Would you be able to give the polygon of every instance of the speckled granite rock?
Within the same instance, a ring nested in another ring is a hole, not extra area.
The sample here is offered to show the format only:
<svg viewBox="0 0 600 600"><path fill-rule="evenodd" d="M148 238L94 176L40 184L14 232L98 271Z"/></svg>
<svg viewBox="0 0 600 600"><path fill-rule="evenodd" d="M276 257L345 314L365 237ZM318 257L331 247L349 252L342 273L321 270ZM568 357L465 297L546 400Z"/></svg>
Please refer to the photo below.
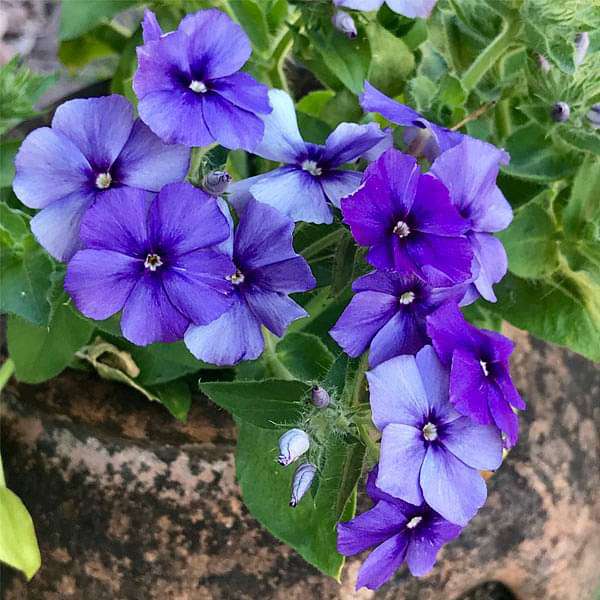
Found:
<svg viewBox="0 0 600 600"><path fill-rule="evenodd" d="M594 365L564 350L530 340L527 336L511 330L519 345L514 364L514 378L529 404L520 445L511 453L501 471L489 481L490 499L459 540L442 551L440 563L430 576L416 581L403 570L378 593L352 590L360 561L350 560L341 586L320 574L290 549L262 530L242 506L234 476L233 447L235 432L229 418L198 397L187 425L175 423L161 407L146 402L126 388L71 371L45 385L9 387L3 401L3 452L9 485L23 498L35 521L43 557L43 568L29 585L17 574L5 571L3 596L7 600L102 599L271 599L275 600L364 598L418 600L488 599L508 600L506 589L495 584L464 595L474 586L485 581L500 581L522 600L589 600L599 583L600 525L598 450L600 375Z"/></svg>

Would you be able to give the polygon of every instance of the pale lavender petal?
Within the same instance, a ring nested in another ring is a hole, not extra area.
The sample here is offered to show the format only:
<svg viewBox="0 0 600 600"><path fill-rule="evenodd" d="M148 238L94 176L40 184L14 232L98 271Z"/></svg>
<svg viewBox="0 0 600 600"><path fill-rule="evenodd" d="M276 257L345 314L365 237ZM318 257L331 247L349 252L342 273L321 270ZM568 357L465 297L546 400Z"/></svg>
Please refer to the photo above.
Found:
<svg viewBox="0 0 600 600"><path fill-rule="evenodd" d="M376 160L386 151L394 146L393 132L391 128L389 127L383 130L384 135L383 139L370 149L363 153L361 157L368 162L372 162Z"/></svg>
<svg viewBox="0 0 600 600"><path fill-rule="evenodd" d="M119 95L112 95L98 98L76 99L65 102L57 108L52 121L52 128L68 137L79 148L90 164L96 171L107 172L123 148L129 137L134 122L133 107L127 99Z"/></svg>
<svg viewBox="0 0 600 600"><path fill-rule="evenodd" d="M376 590L389 580L404 561L409 538L404 533L400 533L378 546L367 558L363 563L359 572L356 585L356 589L366 587L372 590Z"/></svg>
<svg viewBox="0 0 600 600"><path fill-rule="evenodd" d="M404 126L413 126L415 121L422 119L422 116L416 111L391 99L378 90L367 81L365 81L365 91L359 98L360 104L365 112L377 112L393 123Z"/></svg>
<svg viewBox="0 0 600 600"><path fill-rule="evenodd" d="M305 144L299 132L294 104L289 95L281 90L273 89L268 92L269 99L273 112L263 117L264 125L264 137L254 152L258 155L271 160L287 163L294 163L305 148Z"/></svg>
<svg viewBox="0 0 600 600"><path fill-rule="evenodd" d="M232 21L224 12L216 9L206 9L187 15L180 23L178 30L185 33L190 38L189 47L190 64L208 80L220 78L236 72L246 63L250 56L252 50L248 37L240 26Z"/></svg>
<svg viewBox="0 0 600 600"><path fill-rule="evenodd" d="M386 0L386 2L392 11L410 18L427 18L431 13L437 1L438 0Z"/></svg>
<svg viewBox="0 0 600 600"><path fill-rule="evenodd" d="M440 432L440 441L448 450L468 466L481 470L495 470L502 464L502 441L498 429L493 426L485 426L476 424L468 417L462 417L445 424Z"/></svg>
<svg viewBox="0 0 600 600"><path fill-rule="evenodd" d="M180 312L171 302L161 284L161 278L159 272L151 272L146 270L138 281L127 298L123 310L121 321L121 329L124 337L135 344L142 346L157 342L172 342L182 339L190 320Z"/></svg>
<svg viewBox="0 0 600 600"><path fill-rule="evenodd" d="M387 502L379 502L369 510L355 517L351 521L338 523L337 528L337 551L344 556L351 556L381 543L401 531L406 523L406 516L394 505Z"/></svg>
<svg viewBox="0 0 600 600"><path fill-rule="evenodd" d="M210 250L201 250L188 253L178 257L168 263L168 269L163 273L162 278L163 285L171 301L180 312L188 317L194 324L201 325L208 324L225 312L232 304L232 284L225 278L235 272L235 267L229 257Z"/></svg>
<svg viewBox="0 0 600 600"><path fill-rule="evenodd" d="M238 107L216 93L208 93L203 96L202 109L206 125L213 136L221 145L231 149L243 149L253 151L263 137L264 131L264 125L261 119L253 113Z"/></svg>
<svg viewBox="0 0 600 600"><path fill-rule="evenodd" d="M370 123L365 125L361 125L353 123L341 123L328 137L326 141L322 160L329 167L337 167L341 165L355 160L362 154L372 148L384 139L385 135L376 123Z"/></svg>
<svg viewBox="0 0 600 600"><path fill-rule="evenodd" d="M158 40L161 36L163 32L159 24L155 13L148 9L145 9L142 23L143 37L143 42L146 43Z"/></svg>
<svg viewBox="0 0 600 600"><path fill-rule="evenodd" d="M31 231L39 242L51 256L60 261L64 262L69 260L77 250L81 248L80 231L81 221L94 200L95 195L91 193L84 193L74 192L74 193L52 203L33 217L30 223Z"/></svg>
<svg viewBox="0 0 600 600"><path fill-rule="evenodd" d="M361 10L367 12L376 10L380 8L384 1L385 0L334 0L334 5L352 9Z"/></svg>
<svg viewBox="0 0 600 600"><path fill-rule="evenodd" d="M250 188L250 192L258 201L274 208L284 215L296 221L303 221L315 223L332 223L333 217L322 188L317 179L308 173L298 168L289 166L278 168L264 176Z"/></svg>
<svg viewBox="0 0 600 600"><path fill-rule="evenodd" d="M453 524L439 516L435 514L428 518L427 527L422 527L412 535L406 554L406 559L407 565L412 575L419 577L423 576L430 572L434 565L438 553L442 545L451 540L459 536L462 529L459 525Z"/></svg>
<svg viewBox="0 0 600 600"><path fill-rule="evenodd" d="M22 143L15 159L16 174L13 183L14 192L22 203L31 208L43 208L53 202L77 192L85 193L90 186L92 175L91 166L77 146L66 136L49 128L39 128L30 133Z"/></svg>
<svg viewBox="0 0 600 600"><path fill-rule="evenodd" d="M483 298L491 302L496 302L497 299L493 290L493 284L497 283L503 278L507 271L508 265L507 255L502 242L491 234L472 232L467 236L471 244L475 258L479 265L479 272L474 282L476 289Z"/></svg>
<svg viewBox="0 0 600 600"><path fill-rule="evenodd" d="M227 221L214 198L187 182L169 184L164 186L153 202L149 212L148 226L149 236L156 246L168 248L171 255L182 255L197 249L209 247L225 240L229 235L229 227Z"/></svg>
<svg viewBox="0 0 600 600"><path fill-rule="evenodd" d="M421 486L425 500L436 512L452 523L464 526L475 515L477 511L485 502L487 495L487 491L485 482L478 471L467 466L442 446L430 444L428 448L421 470L420 477Z"/></svg>
<svg viewBox="0 0 600 600"><path fill-rule="evenodd" d="M265 291L255 288L245 293L245 299L250 309L258 321L278 337L282 337L290 323L300 318L308 316L308 313L299 305L286 295L275 292Z"/></svg>
<svg viewBox="0 0 600 600"><path fill-rule="evenodd" d="M319 181L328 200L336 207L340 209L340 202L342 198L356 191L361 182L363 174L359 172L342 170L332 170L325 173L319 177Z"/></svg>
<svg viewBox="0 0 600 600"><path fill-rule="evenodd" d="M155 194L134 188L123 187L121 188L110 188L99 194L94 204L86 213L81 224L80 237L87 248L102 249L109 250L144 259L148 251L148 233L146 223L148 210Z"/></svg>
<svg viewBox="0 0 600 600"><path fill-rule="evenodd" d="M391 359L379 365L366 373L369 385L373 422L380 431L390 423L401 423L414 426L419 426L424 416L428 414L429 408L422 380L414 356L400 356Z"/></svg>
<svg viewBox="0 0 600 600"><path fill-rule="evenodd" d="M238 72L228 76L212 81L210 89L238 107L254 113L262 113L266 114L272 111L269 103L268 88L264 85L256 81L253 77L246 73L242 72Z"/></svg>
<svg viewBox="0 0 600 600"><path fill-rule="evenodd" d="M121 310L133 288L143 273L144 268L141 260L114 251L86 249L77 252L68 265L64 283L65 289L73 299L76 307L82 314L93 319L100 320L106 319Z"/></svg>
<svg viewBox="0 0 600 600"><path fill-rule="evenodd" d="M409 425L390 423L384 428L382 433L378 476L376 486L386 493L415 505L420 505L423 501L423 496L419 482L419 474L427 449L421 430Z"/></svg>
<svg viewBox="0 0 600 600"><path fill-rule="evenodd" d="M377 292L365 291L354 296L330 332L331 337L338 343L349 356L356 357L361 355L369 345L376 334L395 314L397 306L397 299L393 296Z"/></svg>
<svg viewBox="0 0 600 600"><path fill-rule="evenodd" d="M157 192L166 184L184 179L188 171L190 158L190 149L184 146L166 144L149 129L141 120L137 119L134 124L129 138L113 167L113 178L120 183L129 186Z"/></svg>
<svg viewBox="0 0 600 600"><path fill-rule="evenodd" d="M238 212L244 209L249 202L255 200L250 191L250 188L256 183L262 179L265 175L261 174L235 182L229 185L227 199Z"/></svg>
<svg viewBox="0 0 600 600"><path fill-rule="evenodd" d="M243 360L252 360L258 358L264 349L264 343L259 322L250 310L244 300L237 296L232 307L220 317L208 325L202 326L190 326L185 335L184 340L187 347L195 357L208 363L223 366L233 365Z"/></svg>

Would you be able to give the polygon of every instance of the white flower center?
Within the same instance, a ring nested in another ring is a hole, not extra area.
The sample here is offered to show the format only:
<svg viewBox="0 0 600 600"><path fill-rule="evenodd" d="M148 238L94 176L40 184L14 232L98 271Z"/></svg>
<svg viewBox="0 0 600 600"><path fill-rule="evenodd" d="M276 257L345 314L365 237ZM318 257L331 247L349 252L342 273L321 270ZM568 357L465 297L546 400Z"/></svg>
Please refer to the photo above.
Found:
<svg viewBox="0 0 600 600"><path fill-rule="evenodd" d="M96 187L100 189L105 189L109 188L112 182L112 178L109 172L104 172L106 173L101 173L97 175L95 182Z"/></svg>
<svg viewBox="0 0 600 600"><path fill-rule="evenodd" d="M405 292L401 295L399 300L400 304L407 305L411 303L415 300L415 293L411 291L406 291L408 292Z"/></svg>
<svg viewBox="0 0 600 600"><path fill-rule="evenodd" d="M422 520L423 516L414 516L406 525L407 528L412 529L416 527Z"/></svg>
<svg viewBox="0 0 600 600"><path fill-rule="evenodd" d="M410 230L407 224L403 221L398 221L394 227L393 232L396 235L400 238L404 238L408 236L410 234Z"/></svg>
<svg viewBox="0 0 600 600"><path fill-rule="evenodd" d="M208 88L207 87L204 83L204 82L197 80L192 80L190 84L189 85L189 89L197 93L206 93Z"/></svg>
<svg viewBox="0 0 600 600"><path fill-rule="evenodd" d="M145 260L144 264L145 268L146 268L153 272L157 270L157 268L163 265L163 263L159 255L155 254L148 254Z"/></svg>
<svg viewBox="0 0 600 600"><path fill-rule="evenodd" d="M301 167L304 170L308 172L312 175L316 177L322 175L322 169L318 165L316 161L307 159L302 162Z"/></svg>
<svg viewBox="0 0 600 600"><path fill-rule="evenodd" d="M487 377L489 374L489 372L487 362L480 360L479 363L485 376Z"/></svg>
<svg viewBox="0 0 600 600"><path fill-rule="evenodd" d="M437 427L432 423L428 422L423 428L422 431L424 439L428 441L432 441L436 440L438 436Z"/></svg>
<svg viewBox="0 0 600 600"><path fill-rule="evenodd" d="M238 269L235 273L229 276L226 276L226 279L230 281L233 285L238 285L244 282L245 278L244 274Z"/></svg>

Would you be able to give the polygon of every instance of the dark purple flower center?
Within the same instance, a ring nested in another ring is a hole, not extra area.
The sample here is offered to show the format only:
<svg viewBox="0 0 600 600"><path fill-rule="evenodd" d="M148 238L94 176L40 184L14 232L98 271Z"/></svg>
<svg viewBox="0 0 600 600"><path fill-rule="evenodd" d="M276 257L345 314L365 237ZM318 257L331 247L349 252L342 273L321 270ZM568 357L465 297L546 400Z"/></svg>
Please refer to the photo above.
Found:
<svg viewBox="0 0 600 600"><path fill-rule="evenodd" d="M163 265L163 261L159 255L154 253L149 253L146 258L144 262L145 268L150 270L151 272L155 272L158 268Z"/></svg>
<svg viewBox="0 0 600 600"><path fill-rule="evenodd" d="M103 190L109 188L113 181L111 174L108 171L104 172L98 173L95 179L95 186L99 189Z"/></svg>

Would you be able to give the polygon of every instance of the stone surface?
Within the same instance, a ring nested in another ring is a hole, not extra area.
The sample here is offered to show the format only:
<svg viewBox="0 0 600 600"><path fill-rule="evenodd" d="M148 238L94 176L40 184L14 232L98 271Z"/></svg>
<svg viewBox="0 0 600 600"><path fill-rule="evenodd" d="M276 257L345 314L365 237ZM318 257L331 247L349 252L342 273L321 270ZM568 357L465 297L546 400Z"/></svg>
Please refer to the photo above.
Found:
<svg viewBox="0 0 600 600"><path fill-rule="evenodd" d="M489 480L490 499L458 540L444 549L432 574L418 581L401 569L392 582L376 593L352 590L360 562L350 559L341 585L319 574L293 551L262 530L242 505L235 479L233 448L235 432L230 419L204 399L197 397L187 425L176 423L161 406L150 404L125 387L98 380L92 374L69 372L42 386L9 386L3 400L3 453L9 486L20 495L33 515L41 547L44 566L29 585L17 574L4 570L5 600L104 599L272 599L276 600L365 598L417 600L510 600L509 588L517 598L531 600L590 600L600 581L597 567L600 557L598 442L600 379L597 367L572 353L533 340L514 330L509 333L519 342L513 368L515 379L530 408L522 417L523 438L497 474ZM468 593L476 584L498 582Z"/></svg>

